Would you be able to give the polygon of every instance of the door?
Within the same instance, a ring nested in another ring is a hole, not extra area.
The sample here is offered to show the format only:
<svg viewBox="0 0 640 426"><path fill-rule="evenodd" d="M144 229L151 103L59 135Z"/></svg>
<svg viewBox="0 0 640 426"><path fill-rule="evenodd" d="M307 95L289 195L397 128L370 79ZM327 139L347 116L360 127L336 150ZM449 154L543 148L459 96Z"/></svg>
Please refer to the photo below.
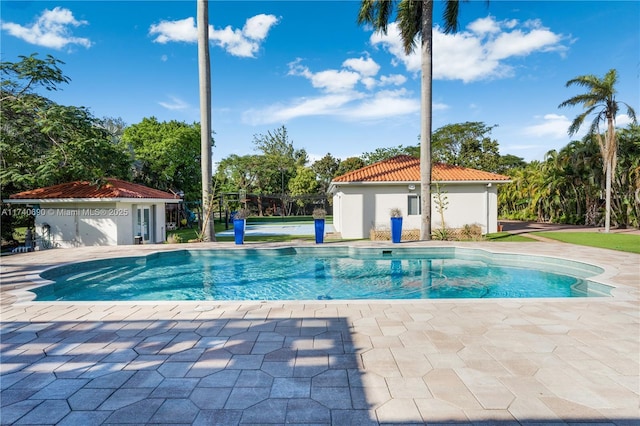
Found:
<svg viewBox="0 0 640 426"><path fill-rule="evenodd" d="M137 209L137 219L136 236L142 237L143 242L148 242L150 238L150 206L139 206Z"/></svg>

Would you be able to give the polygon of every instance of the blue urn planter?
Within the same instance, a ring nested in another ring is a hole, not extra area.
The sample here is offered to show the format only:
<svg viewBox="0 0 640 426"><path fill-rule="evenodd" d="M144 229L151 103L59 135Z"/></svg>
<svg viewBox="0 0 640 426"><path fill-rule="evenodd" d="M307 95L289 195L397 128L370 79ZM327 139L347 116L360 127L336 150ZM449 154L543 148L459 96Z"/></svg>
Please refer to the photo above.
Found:
<svg viewBox="0 0 640 426"><path fill-rule="evenodd" d="M401 242L402 230L402 217L391 217L391 238L393 243L399 243Z"/></svg>
<svg viewBox="0 0 640 426"><path fill-rule="evenodd" d="M244 240L245 230L245 220L243 219L234 219L233 223L234 225L234 230L235 244L239 245L243 244Z"/></svg>
<svg viewBox="0 0 640 426"><path fill-rule="evenodd" d="M325 219L314 219L315 235L315 240L316 244L322 244L324 239Z"/></svg>

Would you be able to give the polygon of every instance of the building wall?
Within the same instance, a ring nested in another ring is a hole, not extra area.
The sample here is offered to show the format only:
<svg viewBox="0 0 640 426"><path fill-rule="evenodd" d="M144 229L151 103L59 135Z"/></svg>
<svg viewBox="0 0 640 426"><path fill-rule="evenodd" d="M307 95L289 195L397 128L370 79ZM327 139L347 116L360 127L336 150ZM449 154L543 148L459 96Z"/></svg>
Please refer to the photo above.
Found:
<svg viewBox="0 0 640 426"><path fill-rule="evenodd" d="M39 214L35 216L35 224L37 237L44 238L46 245L64 248L84 246L107 245L117 245L117 228L112 211L116 207L115 203L48 203L39 206Z"/></svg>
<svg viewBox="0 0 640 426"><path fill-rule="evenodd" d="M334 205L341 206L334 213L334 227L345 238L368 238L371 228L390 229L390 209L399 208L403 215L403 229L421 229L421 216L417 210L414 214L409 215L409 197L420 195L420 185L403 184L383 184L339 185L334 196ZM481 226L483 234L497 232L497 185L493 184L489 186L485 183L451 183L440 186L440 192L446 205L443 213L445 226L451 228L459 228L465 225L477 224ZM436 201L436 195L432 193L432 230L441 227L442 221Z"/></svg>
<svg viewBox="0 0 640 426"><path fill-rule="evenodd" d="M137 225L137 205L125 202L101 203L82 202L84 203L49 203L43 204L38 207L40 214L35 217L36 234L39 239L41 248L57 247L66 248L84 246L113 245L127 245L134 244ZM160 243L165 241L165 203L161 202L144 204L150 208L150 213L152 217L149 243ZM49 233L45 232L45 225L48 225Z"/></svg>

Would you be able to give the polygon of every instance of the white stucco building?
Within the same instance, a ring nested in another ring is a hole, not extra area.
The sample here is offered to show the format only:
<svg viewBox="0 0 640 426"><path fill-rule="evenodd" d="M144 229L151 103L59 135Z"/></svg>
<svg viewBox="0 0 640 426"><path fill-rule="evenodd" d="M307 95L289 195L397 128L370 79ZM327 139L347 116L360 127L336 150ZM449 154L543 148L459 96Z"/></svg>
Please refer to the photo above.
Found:
<svg viewBox="0 0 640 426"><path fill-rule="evenodd" d="M14 194L4 203L10 203L15 209L35 216L35 231L38 248L91 246L102 245L126 245L138 242L147 243L159 243L165 241L165 204L181 202L178 196L144 186L116 179L106 179L102 184L94 184L84 181L76 181Z"/></svg>
<svg viewBox="0 0 640 426"><path fill-rule="evenodd" d="M403 229L420 229L421 216L420 207L420 159L408 156L398 156L388 160L379 162L351 172L336 178L330 184L329 193L333 194L333 226L345 238L369 238L371 229L390 228L390 209L397 208L403 212ZM480 225L483 234L497 232L497 185L510 182L510 177L468 168L435 163L432 167L432 229L440 228L441 219L436 206L434 191L437 183L448 204L444 212L445 226L449 228L460 228L466 225Z"/></svg>

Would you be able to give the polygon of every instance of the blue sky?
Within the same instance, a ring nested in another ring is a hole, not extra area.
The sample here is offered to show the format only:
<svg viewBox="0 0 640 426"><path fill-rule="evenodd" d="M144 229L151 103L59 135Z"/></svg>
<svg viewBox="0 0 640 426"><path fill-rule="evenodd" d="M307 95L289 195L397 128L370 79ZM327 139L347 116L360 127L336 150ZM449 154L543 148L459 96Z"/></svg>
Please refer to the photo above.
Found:
<svg viewBox="0 0 640 426"><path fill-rule="evenodd" d="M306 149L312 161L329 153L341 159L384 147L417 144L420 124L420 54L404 55L393 23L385 37L355 23L360 1L320 1L210 1L213 127L215 134L214 163L231 154L254 154L253 137L285 125L296 148ZM567 80L583 74L602 76L613 67L619 72L618 100L627 102L640 114L640 1L490 1L472 1L460 4L460 32L447 36L440 31L442 3L436 1L434 38L433 129L452 123L478 121L497 126L491 135L499 141L501 154L514 154L528 160L542 160L547 151L561 148L571 140L566 132L570 122L582 109L556 108L563 101L581 91L579 87L565 88ZM66 63L61 67L72 83L45 95L62 104L88 107L96 117L121 117L128 125L140 122L145 117L189 122L199 122L196 28L196 1L106 1L1 1L1 60L12 61L35 52L41 57L50 54ZM618 125L627 125L628 116L617 117Z"/></svg>

